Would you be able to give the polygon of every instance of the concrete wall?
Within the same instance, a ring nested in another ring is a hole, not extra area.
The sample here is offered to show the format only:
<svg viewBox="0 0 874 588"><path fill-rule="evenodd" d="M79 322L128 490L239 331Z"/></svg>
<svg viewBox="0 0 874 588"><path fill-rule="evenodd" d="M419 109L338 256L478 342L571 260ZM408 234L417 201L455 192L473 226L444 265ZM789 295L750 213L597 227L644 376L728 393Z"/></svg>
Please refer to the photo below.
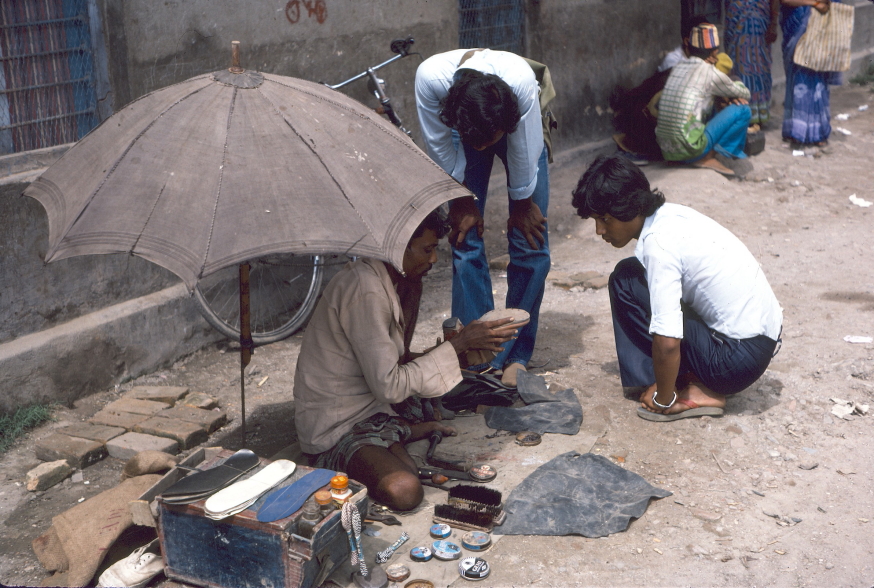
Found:
<svg viewBox="0 0 874 588"><path fill-rule="evenodd" d="M390 39L411 35L416 39L415 49L425 57L458 47L458 0L323 0L326 12L322 23L300 3L299 22L289 22L286 0L251 2L228 0L187 0L156 3L148 0L99 0L103 9L104 33L109 42L109 68L116 108L150 91L228 65L230 41L241 41L244 67L312 80L336 83L392 56L388 49ZM528 56L549 64L558 92L554 108L561 125L554 141L557 151L608 136L611 128L608 97L615 84L637 84L651 73L664 54L678 44L680 11L679 2L665 1L654 11L652 2L637 0L606 2L599 0L528 0ZM396 108L416 137L418 129L412 83L419 58L415 55L383 70ZM363 81L342 90L365 103L374 104Z"/></svg>
<svg viewBox="0 0 874 588"><path fill-rule="evenodd" d="M0 185L0 269L0 344L24 335L44 330L119 302L158 291L180 281L175 275L152 263L129 255L81 256L47 264L42 261L48 245L48 226L45 211L36 200L19 195L27 184L22 182L10 182Z"/></svg>
<svg viewBox="0 0 874 588"><path fill-rule="evenodd" d="M612 132L612 114L609 110L609 95L617 85L635 86L652 74L664 55L680 43L680 5L678 1L649 2L644 0L604 2L600 0L542 0L531 4L529 12L529 56L550 66L557 92L555 111L559 121L559 131L555 137L557 150L570 149L580 144L611 136Z"/></svg>
<svg viewBox="0 0 874 588"><path fill-rule="evenodd" d="M109 66L116 108L148 92L199 74L229 67L231 40L241 41L242 67L315 81L337 83L393 56L388 47L392 39L411 35L416 39L415 50L426 56L453 47L457 42L457 0L381 0L374 2L355 0L323 0L325 11L322 23L306 9L306 4L315 5L315 0L299 0L300 17L296 23L289 22L293 12L286 0L188 0L157 2L150 0L98 0L103 9L105 33L108 40ZM397 110L406 122L415 123L415 106L412 87L419 56L412 56L383 70ZM375 101L367 94L365 81L360 81L342 91L375 106Z"/></svg>

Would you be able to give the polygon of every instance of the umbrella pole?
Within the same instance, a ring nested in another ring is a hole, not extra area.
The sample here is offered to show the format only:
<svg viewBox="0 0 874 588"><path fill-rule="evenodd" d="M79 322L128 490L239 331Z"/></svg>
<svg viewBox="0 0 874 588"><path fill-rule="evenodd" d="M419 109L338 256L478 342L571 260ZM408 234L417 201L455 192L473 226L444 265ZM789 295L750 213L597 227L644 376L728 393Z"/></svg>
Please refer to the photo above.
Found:
<svg viewBox="0 0 874 588"><path fill-rule="evenodd" d="M245 394L245 368L250 362L254 346L251 336L250 317L250 299L249 272L250 266L248 262L244 262L239 268L240 314L241 372L241 434L242 438L241 447L246 449L246 423Z"/></svg>

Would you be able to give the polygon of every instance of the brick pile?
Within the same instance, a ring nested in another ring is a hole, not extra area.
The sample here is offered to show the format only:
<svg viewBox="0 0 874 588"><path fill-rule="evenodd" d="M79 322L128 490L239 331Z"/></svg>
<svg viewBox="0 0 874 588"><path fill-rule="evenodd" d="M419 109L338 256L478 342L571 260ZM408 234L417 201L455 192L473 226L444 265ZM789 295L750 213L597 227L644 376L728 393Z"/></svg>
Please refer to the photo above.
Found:
<svg viewBox="0 0 874 588"><path fill-rule="evenodd" d="M107 405L87 422L60 428L47 437L38 441L36 447L36 457L45 462L66 461L70 468L82 469L109 456L126 460L143 450L159 450L174 455L180 451L192 448L206 441L209 435L227 422L225 411L211 410L218 405L211 397L199 392L189 393L188 387L160 386L139 386L132 389L120 399ZM29 485L36 487L37 481Z"/></svg>

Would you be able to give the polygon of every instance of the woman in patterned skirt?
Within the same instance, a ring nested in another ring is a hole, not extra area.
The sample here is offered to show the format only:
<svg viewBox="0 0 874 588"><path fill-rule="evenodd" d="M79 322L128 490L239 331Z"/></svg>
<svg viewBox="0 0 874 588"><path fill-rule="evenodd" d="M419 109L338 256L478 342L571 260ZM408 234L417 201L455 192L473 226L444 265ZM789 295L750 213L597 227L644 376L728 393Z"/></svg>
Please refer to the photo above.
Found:
<svg viewBox="0 0 874 588"><path fill-rule="evenodd" d="M750 124L764 125L770 118L770 108L772 79L771 72L771 45L776 39L780 4L780 0L728 0L726 7L725 36L725 50L734 63L734 72L751 92L749 103L752 114Z"/></svg>
<svg viewBox="0 0 874 588"><path fill-rule="evenodd" d="M828 12L831 3L840 0L782 0L780 22L783 34L782 48L784 65L786 72L786 91L782 132L784 140L797 145L809 145L826 146L831 131L829 99L829 85L839 85L842 79L839 72L819 72L802 67L794 63L793 59L796 46L807 27L812 8L823 14Z"/></svg>

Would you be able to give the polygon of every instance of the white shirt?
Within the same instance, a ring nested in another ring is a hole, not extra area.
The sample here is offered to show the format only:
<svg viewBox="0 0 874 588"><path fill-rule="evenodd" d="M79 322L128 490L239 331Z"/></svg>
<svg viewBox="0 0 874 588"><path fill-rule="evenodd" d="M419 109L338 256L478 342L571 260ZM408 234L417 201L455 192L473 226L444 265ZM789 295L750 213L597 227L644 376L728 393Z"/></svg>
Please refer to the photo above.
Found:
<svg viewBox="0 0 874 588"><path fill-rule="evenodd" d="M764 335L774 340L778 339L782 323L782 310L757 261L743 243L727 229L708 217L688 207L675 204L665 204L652 215L646 218L634 254L644 266L649 287L652 315L649 333L683 339L683 320L681 300L692 308L710 328L732 339L743 339Z"/></svg>
<svg viewBox="0 0 874 588"><path fill-rule="evenodd" d="M686 57L684 52L682 46L678 46L667 54L657 69L658 72L662 72L671 69Z"/></svg>
<svg viewBox="0 0 874 588"><path fill-rule="evenodd" d="M517 98L521 115L521 119L516 131L508 135L508 191L510 198L516 200L531 197L537 182L538 161L544 148L544 143L539 98L539 87L531 67L520 57L512 53L485 49L475 53L463 64L463 68L496 75L509 85ZM447 95L460 61L468 49L459 49L431 56L417 68L415 84L416 101L420 124L426 148L430 157L458 182L463 182L466 163L463 147L460 143L457 148L453 144L451 129L439 119L441 99Z"/></svg>

